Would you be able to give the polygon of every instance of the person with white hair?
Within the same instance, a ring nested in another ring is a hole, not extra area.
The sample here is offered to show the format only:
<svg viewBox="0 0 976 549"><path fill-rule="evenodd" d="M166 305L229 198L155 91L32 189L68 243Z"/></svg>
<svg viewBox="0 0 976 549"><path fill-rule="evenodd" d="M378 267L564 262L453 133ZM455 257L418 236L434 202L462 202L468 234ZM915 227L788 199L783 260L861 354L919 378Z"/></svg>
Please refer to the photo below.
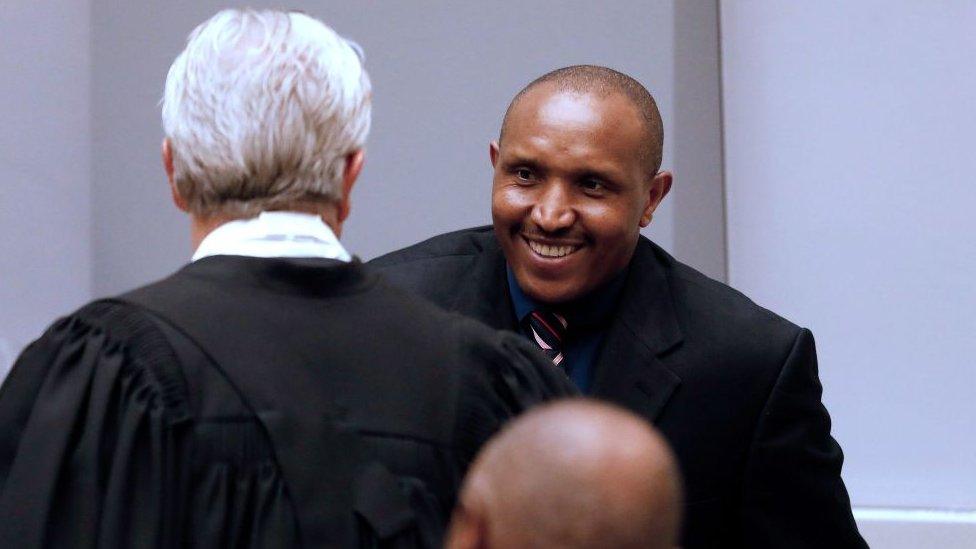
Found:
<svg viewBox="0 0 976 549"><path fill-rule="evenodd" d="M164 133L162 160L176 206L190 215L193 261L169 277L121 296L96 301L59 320L22 353L0 392L0 547L262 547L439 547L464 472L482 443L508 419L536 403L575 391L567 379L527 342L449 313L387 286L347 252L337 238L350 211L350 192L364 164L363 149L370 126L371 87L360 49L314 18L295 12L225 10L194 29L168 73L162 107Z"/></svg>

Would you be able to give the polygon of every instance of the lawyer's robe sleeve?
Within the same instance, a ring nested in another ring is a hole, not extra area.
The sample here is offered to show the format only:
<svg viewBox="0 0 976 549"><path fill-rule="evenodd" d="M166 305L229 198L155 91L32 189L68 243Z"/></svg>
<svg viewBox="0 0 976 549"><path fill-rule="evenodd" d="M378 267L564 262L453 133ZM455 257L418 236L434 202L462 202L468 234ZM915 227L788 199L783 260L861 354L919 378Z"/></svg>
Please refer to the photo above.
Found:
<svg viewBox="0 0 976 549"><path fill-rule="evenodd" d="M230 432L222 425L192 420L180 367L164 337L145 316L132 307L98 301L57 322L22 354L0 392L0 527L0 547L160 547L260 545L260 535L277 533L257 523L292 516L283 512L283 485L269 456L260 456L246 464L234 462L262 452L253 437L232 435L248 425L232 421ZM217 454L238 454L234 459L213 460ZM285 521L284 531L293 531L293 522Z"/></svg>
<svg viewBox="0 0 976 549"><path fill-rule="evenodd" d="M4 440L0 463L0 516L5 517L0 528L0 545L32 547L53 546L147 546L167 520L167 498L172 497L169 484L175 473L171 425L182 419L165 406L163 388L153 381L150 369L139 362L134 352L109 329L127 329L102 320L113 312L108 309L85 310L60 321L21 355L0 395L0 431Z"/></svg>
<svg viewBox="0 0 976 549"><path fill-rule="evenodd" d="M538 404L556 399L579 396L579 392L567 376L532 344L514 332L496 331L488 338L482 338L467 347L465 362L473 367L466 367L459 404L458 445L461 470L465 470L483 444L509 420Z"/></svg>
<svg viewBox="0 0 976 549"><path fill-rule="evenodd" d="M843 455L840 447L830 434L830 419L821 401L822 388L818 377L813 335L805 329L799 332L766 403L755 432L746 468L746 491L742 496L744 547L808 547L857 548L866 547L856 528L847 491L841 478Z"/></svg>

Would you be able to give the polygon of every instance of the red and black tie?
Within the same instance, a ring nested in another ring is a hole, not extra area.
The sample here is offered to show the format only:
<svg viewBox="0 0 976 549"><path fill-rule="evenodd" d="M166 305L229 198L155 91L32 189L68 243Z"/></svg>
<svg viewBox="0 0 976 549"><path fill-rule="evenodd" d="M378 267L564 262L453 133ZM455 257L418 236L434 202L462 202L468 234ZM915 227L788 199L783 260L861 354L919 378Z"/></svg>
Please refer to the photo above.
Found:
<svg viewBox="0 0 976 549"><path fill-rule="evenodd" d="M557 365L562 364L564 357L562 351L565 339L567 322L563 316L548 311L534 310L527 316L527 324L534 340L542 349L545 354Z"/></svg>

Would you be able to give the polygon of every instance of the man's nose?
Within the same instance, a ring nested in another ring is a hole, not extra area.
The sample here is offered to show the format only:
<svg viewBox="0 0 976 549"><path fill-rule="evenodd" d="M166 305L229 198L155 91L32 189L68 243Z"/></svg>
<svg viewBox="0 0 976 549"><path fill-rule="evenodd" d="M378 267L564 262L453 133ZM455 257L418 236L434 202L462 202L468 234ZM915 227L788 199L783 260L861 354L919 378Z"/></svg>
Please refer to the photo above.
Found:
<svg viewBox="0 0 976 549"><path fill-rule="evenodd" d="M570 227L576 222L576 214L571 201L571 197L564 185L556 183L547 185L532 210L531 219L541 230L548 232L556 232Z"/></svg>

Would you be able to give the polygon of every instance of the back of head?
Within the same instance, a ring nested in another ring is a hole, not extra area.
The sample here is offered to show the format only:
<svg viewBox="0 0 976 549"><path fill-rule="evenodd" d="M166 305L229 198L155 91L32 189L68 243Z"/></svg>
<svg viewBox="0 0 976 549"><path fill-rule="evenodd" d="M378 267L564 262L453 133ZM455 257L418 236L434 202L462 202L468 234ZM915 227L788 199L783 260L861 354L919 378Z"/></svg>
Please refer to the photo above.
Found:
<svg viewBox="0 0 976 549"><path fill-rule="evenodd" d="M321 22L303 13L228 9L220 12L191 32L185 50L176 58L168 73L162 105L163 127L173 152L174 182L192 213L205 216L217 213L234 216L247 216L308 201L338 202L342 196L342 177L347 155L363 147L370 127L371 86L357 47Z"/></svg>
<svg viewBox="0 0 976 549"><path fill-rule="evenodd" d="M558 547L570 549L610 548L667 548L677 543L681 506L681 485L676 463L666 443L646 422L631 413L610 405L579 399L539 407L516 420L485 446L471 469L463 487L447 546L452 549L468 547Z"/></svg>

